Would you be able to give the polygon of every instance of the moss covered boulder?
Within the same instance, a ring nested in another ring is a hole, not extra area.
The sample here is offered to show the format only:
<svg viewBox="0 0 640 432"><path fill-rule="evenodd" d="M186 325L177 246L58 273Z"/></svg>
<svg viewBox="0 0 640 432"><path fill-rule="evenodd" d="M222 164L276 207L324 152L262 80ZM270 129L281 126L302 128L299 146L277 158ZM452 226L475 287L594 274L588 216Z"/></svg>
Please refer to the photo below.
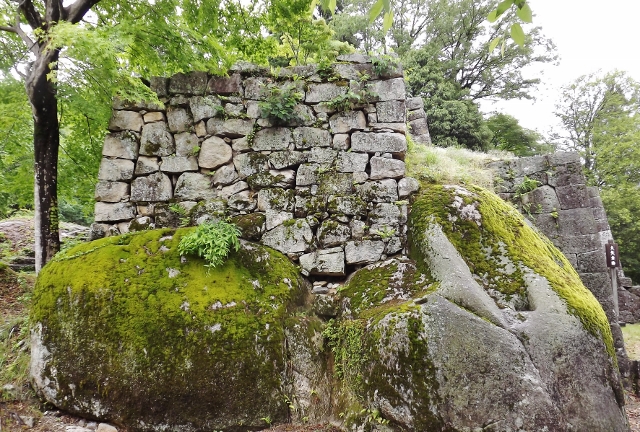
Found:
<svg viewBox="0 0 640 432"><path fill-rule="evenodd" d="M342 384L341 396L348 423L368 428L382 423L392 430L417 431L523 431L629 431L609 326L601 306L583 284L563 255L546 239L537 234L514 208L482 188L434 186L425 188L412 207L409 232L414 260L391 260L358 270L341 291L344 313L324 330L335 359L335 372Z"/></svg>
<svg viewBox="0 0 640 432"><path fill-rule="evenodd" d="M221 267L208 269L202 259L179 256L176 246L189 229L147 231L142 233L108 238L75 247L58 256L40 272L34 296L31 371L35 388L45 399L64 410L126 426L131 431L166 430L194 431L207 430L256 430L265 425L265 419L284 421L289 411L282 392L285 367L285 318L304 293L303 284L294 265L283 255L262 246L245 242Z"/></svg>

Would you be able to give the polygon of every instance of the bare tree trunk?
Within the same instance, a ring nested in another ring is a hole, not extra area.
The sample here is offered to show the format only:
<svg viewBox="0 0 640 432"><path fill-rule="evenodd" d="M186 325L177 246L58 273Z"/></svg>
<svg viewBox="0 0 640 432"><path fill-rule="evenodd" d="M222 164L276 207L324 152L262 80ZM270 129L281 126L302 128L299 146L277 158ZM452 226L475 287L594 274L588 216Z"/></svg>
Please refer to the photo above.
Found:
<svg viewBox="0 0 640 432"><path fill-rule="evenodd" d="M36 273L59 251L60 247L58 219L57 181L57 170L59 146L59 124L57 106L57 90L55 82L48 78L49 73L56 71L59 54L59 50L51 50L40 56L33 65L26 81L26 91L32 107L34 123L35 183L34 188Z"/></svg>

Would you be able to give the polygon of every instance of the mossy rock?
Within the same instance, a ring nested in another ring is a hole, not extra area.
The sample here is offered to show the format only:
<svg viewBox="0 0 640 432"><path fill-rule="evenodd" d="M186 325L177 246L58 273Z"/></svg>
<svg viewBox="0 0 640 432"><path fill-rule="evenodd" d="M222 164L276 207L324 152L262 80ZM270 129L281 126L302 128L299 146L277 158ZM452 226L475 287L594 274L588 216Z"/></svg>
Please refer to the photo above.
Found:
<svg viewBox="0 0 640 432"><path fill-rule="evenodd" d="M163 229L99 240L78 246L58 255L39 273L30 320L33 324L32 376L35 388L47 400L62 409L85 416L108 420L134 431L169 430L193 431L208 430L256 430L265 425L264 418L283 422L289 412L283 394L285 319L289 311L302 300L304 286L296 268L286 257L266 247L244 242L238 252L232 252L224 265L218 268L207 268L201 259L190 256L182 260L177 250L180 239L192 229Z"/></svg>
<svg viewBox="0 0 640 432"><path fill-rule="evenodd" d="M349 424L369 430L382 422L389 431L547 430L629 430L608 322L598 302L584 286L565 258L550 242L528 226L518 211L490 192L476 187L425 186L412 207L408 229L414 261L392 260L359 269L338 293L342 296L343 312L324 332L334 357L334 370L340 389L335 398Z"/></svg>

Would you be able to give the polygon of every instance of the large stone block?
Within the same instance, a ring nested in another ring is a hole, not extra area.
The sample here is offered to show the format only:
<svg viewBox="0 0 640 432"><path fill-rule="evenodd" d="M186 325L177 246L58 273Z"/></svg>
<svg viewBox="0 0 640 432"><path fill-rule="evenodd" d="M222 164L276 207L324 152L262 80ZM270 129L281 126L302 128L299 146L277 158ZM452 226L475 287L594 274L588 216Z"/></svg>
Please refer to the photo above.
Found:
<svg viewBox="0 0 640 432"><path fill-rule="evenodd" d="M129 184L122 182L99 181L96 185L94 197L96 201L109 202L119 202L128 198L129 196Z"/></svg>
<svg viewBox="0 0 640 432"><path fill-rule="evenodd" d="M327 210L332 214L340 214L350 216L366 216L367 212L367 203L357 195L345 196L335 196L333 195L328 197L327 206Z"/></svg>
<svg viewBox="0 0 640 432"><path fill-rule="evenodd" d="M237 173L233 164L229 164L218 168L213 176L212 180L214 185L226 185L230 184L234 182L239 178Z"/></svg>
<svg viewBox="0 0 640 432"><path fill-rule="evenodd" d="M299 258L303 273L314 275L337 276L345 276L345 256L343 250L340 248L334 248L330 249L321 249L311 253L303 255Z"/></svg>
<svg viewBox="0 0 640 432"><path fill-rule="evenodd" d="M406 101L406 109L409 110L414 110L423 109L424 107L424 102L422 98L420 97L414 97L412 98L408 98Z"/></svg>
<svg viewBox="0 0 640 432"><path fill-rule="evenodd" d="M151 156L168 156L175 153L175 144L172 134L168 131L167 126L164 122L157 122L155 123L146 124L142 130L140 150L140 155Z"/></svg>
<svg viewBox="0 0 640 432"><path fill-rule="evenodd" d="M384 251L385 246L383 241L378 241L364 240L362 241L351 241L346 243L345 248L345 257L347 265L356 264L367 264L379 261Z"/></svg>
<svg viewBox="0 0 640 432"><path fill-rule="evenodd" d="M589 252L579 252L577 255L577 266L576 270L580 273L587 273L606 272L607 270L606 260L604 250L604 248L600 250L596 250Z"/></svg>
<svg viewBox="0 0 640 432"><path fill-rule="evenodd" d="M129 180L133 177L134 169L134 164L131 160L103 158L100 165L98 176L98 180L109 181L116 181Z"/></svg>
<svg viewBox="0 0 640 432"><path fill-rule="evenodd" d="M264 100L266 96L266 86L270 80L264 77L250 77L244 80L244 90L246 99L257 100Z"/></svg>
<svg viewBox="0 0 640 432"><path fill-rule="evenodd" d="M282 151L274 152L269 155L269 162L271 166L275 169L281 169L296 166L302 163L307 161L307 156L303 152L286 150Z"/></svg>
<svg viewBox="0 0 640 432"><path fill-rule="evenodd" d="M241 192L247 191L249 188L248 182L240 181L227 186L222 188L218 193L218 197L223 200L228 200L232 196Z"/></svg>
<svg viewBox="0 0 640 432"><path fill-rule="evenodd" d="M369 157L367 153L345 152L338 152L336 167L339 172L364 172L369 161Z"/></svg>
<svg viewBox="0 0 640 432"><path fill-rule="evenodd" d="M227 120L216 118L212 118L207 121L207 133L232 138L238 138L250 135L253 130L255 121L252 119L227 119Z"/></svg>
<svg viewBox="0 0 640 432"><path fill-rule="evenodd" d="M247 183L255 190L265 188L270 188L274 187L287 188L292 187L295 181L295 171L291 170L270 170L257 173L247 177Z"/></svg>
<svg viewBox="0 0 640 432"><path fill-rule="evenodd" d="M532 191L522 195L521 200L522 204L528 206L530 212L535 213L550 213L560 209L560 205L556 194L556 190L549 186L545 185L536 188Z"/></svg>
<svg viewBox="0 0 640 432"><path fill-rule="evenodd" d="M404 177L406 168L404 162L400 160L388 158L378 157L373 156L370 161L371 171L369 178L372 180L376 180L390 178L399 178Z"/></svg>
<svg viewBox="0 0 640 432"><path fill-rule="evenodd" d="M285 224L280 225L264 234L261 241L264 245L271 247L285 254L305 252L313 240L313 233L307 221L303 219L294 219Z"/></svg>
<svg viewBox="0 0 640 432"><path fill-rule="evenodd" d="M268 169L268 156L260 153L250 152L252 153L242 153L233 158L233 163L240 179L244 179L251 175Z"/></svg>
<svg viewBox="0 0 640 432"><path fill-rule="evenodd" d="M326 201L325 197L321 196L299 196L295 196L295 214L297 218L303 218L309 216L321 216L324 212L326 208Z"/></svg>
<svg viewBox="0 0 640 432"><path fill-rule="evenodd" d="M147 157L149 156L139 156L136 162L135 173L137 175L144 175L159 171L159 162L157 157L153 156Z"/></svg>
<svg viewBox="0 0 640 432"><path fill-rule="evenodd" d="M348 225L341 224L333 220L325 220L318 229L317 237L321 247L328 247L342 245L351 238L351 230Z"/></svg>
<svg viewBox="0 0 640 432"><path fill-rule="evenodd" d="M396 179L387 179L386 180L374 181L368 181L360 185L356 185L356 194L368 202L393 202L398 201L398 192Z"/></svg>
<svg viewBox="0 0 640 432"><path fill-rule="evenodd" d="M207 72L197 72L183 73L177 73L169 79L169 85L168 89L169 93L174 94L201 95L205 93L207 87L208 77Z"/></svg>
<svg viewBox="0 0 640 432"><path fill-rule="evenodd" d="M394 100L390 101L379 102L376 104L377 122L398 122L403 123L407 121L414 120L410 118L406 118L405 114L406 108L404 100Z"/></svg>
<svg viewBox="0 0 640 432"><path fill-rule="evenodd" d="M170 107L167 112L167 118L169 129L173 133L180 132L190 131L193 126L193 121L190 115L186 109L182 108Z"/></svg>
<svg viewBox="0 0 640 432"><path fill-rule="evenodd" d="M318 171L320 166L316 164L301 164L298 168L296 176L296 186L309 186L318 183Z"/></svg>
<svg viewBox="0 0 640 432"><path fill-rule="evenodd" d="M580 157L579 153L575 152L556 152L547 156L549 166L556 166L570 164L581 164Z"/></svg>
<svg viewBox="0 0 640 432"><path fill-rule="evenodd" d="M315 163L326 166L331 165L335 162L337 151L333 149L329 148L324 148L314 147L308 152L307 159L309 163Z"/></svg>
<svg viewBox="0 0 640 432"><path fill-rule="evenodd" d="M280 225L289 220L290 220L294 217L292 212L287 212L269 209L265 213L266 229L270 230Z"/></svg>
<svg viewBox="0 0 640 432"><path fill-rule="evenodd" d="M395 153L403 155L407 148L407 143L404 135L397 133L379 133L353 132L351 139L351 147L352 151L361 152L368 152Z"/></svg>
<svg viewBox="0 0 640 432"><path fill-rule="evenodd" d="M128 131L122 131L124 132L119 132L107 134L104 142L102 154L105 156L133 160L137 158L138 154L138 139L135 134Z"/></svg>
<svg viewBox="0 0 640 432"><path fill-rule="evenodd" d="M293 139L296 149L308 149L314 147L327 147L331 146L332 139L329 131L323 129L310 127L300 127L293 130Z"/></svg>
<svg viewBox="0 0 640 432"><path fill-rule="evenodd" d="M94 210L94 217L96 222L112 222L128 220L132 219L135 216L136 208L134 204L130 202L114 203L110 203L96 202Z"/></svg>
<svg viewBox="0 0 640 432"><path fill-rule="evenodd" d="M277 188L266 188L260 190L258 193L258 210L261 211L271 210L291 212L294 208L295 192L294 190L288 190Z"/></svg>
<svg viewBox="0 0 640 432"><path fill-rule="evenodd" d="M114 132L127 130L131 131L140 132L144 123L142 116L140 113L133 111L126 111L114 111L110 120L109 125L109 130Z"/></svg>
<svg viewBox="0 0 640 432"><path fill-rule="evenodd" d="M226 95L238 94L242 96L243 92L241 74L236 73L226 77L213 77L209 80L207 88L210 93L228 96Z"/></svg>
<svg viewBox="0 0 640 432"><path fill-rule="evenodd" d="M176 156L180 156L185 157L195 155L199 152L200 144L197 135L189 132L185 132L183 133L179 133L174 135L175 141L175 150Z"/></svg>
<svg viewBox="0 0 640 432"><path fill-rule="evenodd" d="M347 90L347 86L341 86L331 83L321 83L319 84L310 84L309 89L306 95L305 102L309 103L313 103L326 102L331 100L338 96L346 94Z"/></svg>
<svg viewBox="0 0 640 432"><path fill-rule="evenodd" d="M420 118L409 122L409 126L412 136L420 136L429 135L428 123L426 118Z"/></svg>
<svg viewBox="0 0 640 432"><path fill-rule="evenodd" d="M223 108L220 100L212 96L194 96L189 99L189 105L193 118L193 122L197 122L214 117L221 112Z"/></svg>
<svg viewBox="0 0 640 432"><path fill-rule="evenodd" d="M173 198L173 190L170 178L165 174L161 172L157 172L147 176L135 178L132 182L131 187L131 196L130 200L133 202L158 202L167 201Z"/></svg>
<svg viewBox="0 0 640 432"><path fill-rule="evenodd" d="M398 180L398 195L400 199L408 197L419 190L420 186L419 182L415 179L410 177L406 177Z"/></svg>
<svg viewBox="0 0 640 432"><path fill-rule="evenodd" d="M193 156L186 157L180 156L170 156L166 157L163 157L160 166L160 170L164 172L172 173L173 174L191 171L198 171L198 163L197 159Z"/></svg>
<svg viewBox="0 0 640 432"><path fill-rule="evenodd" d="M214 136L207 139L203 142L198 157L198 163L200 167L210 169L215 169L232 161L233 151L230 145L226 144L223 139Z"/></svg>
<svg viewBox="0 0 640 432"><path fill-rule="evenodd" d="M179 199L192 201L209 200L216 197L216 191L211 186L210 177L199 173L183 173L178 179L175 189L174 197Z"/></svg>
<svg viewBox="0 0 640 432"><path fill-rule="evenodd" d="M318 174L318 193L325 196L336 195L349 195L353 193L353 175L350 173L337 173L327 172Z"/></svg>
<svg viewBox="0 0 640 432"><path fill-rule="evenodd" d="M251 144L251 148L255 151L260 151L273 150L277 151L288 150L292 141L292 134L291 130L287 128L278 127L276 128L270 128L262 129L255 133L253 141Z"/></svg>
<svg viewBox="0 0 640 432"><path fill-rule="evenodd" d="M404 100L406 96L405 87L405 83L403 78L394 78L394 79L375 81L369 83L368 86L371 92L375 95L378 101Z"/></svg>
<svg viewBox="0 0 640 432"><path fill-rule="evenodd" d="M582 185L574 185L570 186L566 186L558 187L555 189L561 209L565 210L588 207L590 203L586 186Z"/></svg>
<svg viewBox="0 0 640 432"><path fill-rule="evenodd" d="M402 212L400 206L390 203L377 203L371 212L369 212L368 219L372 228L376 225L394 227L398 227L400 223L406 222L406 218Z"/></svg>
<svg viewBox="0 0 640 432"><path fill-rule="evenodd" d="M329 123L332 134L345 134L353 131L365 129L367 124L366 118L363 112L359 110L355 111L348 111L335 114L329 119Z"/></svg>

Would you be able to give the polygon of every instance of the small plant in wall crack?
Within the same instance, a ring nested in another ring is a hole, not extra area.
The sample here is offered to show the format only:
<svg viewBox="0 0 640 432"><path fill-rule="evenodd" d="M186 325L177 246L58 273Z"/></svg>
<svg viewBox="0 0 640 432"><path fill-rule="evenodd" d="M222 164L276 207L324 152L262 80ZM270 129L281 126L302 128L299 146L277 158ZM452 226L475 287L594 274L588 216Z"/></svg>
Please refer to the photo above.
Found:
<svg viewBox="0 0 640 432"><path fill-rule="evenodd" d="M264 101L259 102L260 111L263 116L271 120L276 124L285 124L298 119L298 117L294 111L295 107L303 97L303 93L296 88L295 83L287 83L283 85L279 85L275 83L264 84L263 90L265 97Z"/></svg>
<svg viewBox="0 0 640 432"><path fill-rule="evenodd" d="M207 222L200 225L192 232L182 238L177 249L181 255L187 255L192 254L204 258L207 262L206 267L216 267L223 264L231 249L238 250L240 246L239 239L241 233L237 226L231 223L224 221L219 221L215 222Z"/></svg>
<svg viewBox="0 0 640 432"><path fill-rule="evenodd" d="M529 178L525 175L522 181L515 189L516 192L514 197L518 198L525 194L534 190L542 184L542 183L537 180Z"/></svg>
<svg viewBox="0 0 640 432"><path fill-rule="evenodd" d="M177 204L172 204L169 206L169 210L174 213L178 215L179 219L179 223L180 227L184 227L188 226L190 222L190 218L187 211L184 207L179 204L175 203Z"/></svg>

